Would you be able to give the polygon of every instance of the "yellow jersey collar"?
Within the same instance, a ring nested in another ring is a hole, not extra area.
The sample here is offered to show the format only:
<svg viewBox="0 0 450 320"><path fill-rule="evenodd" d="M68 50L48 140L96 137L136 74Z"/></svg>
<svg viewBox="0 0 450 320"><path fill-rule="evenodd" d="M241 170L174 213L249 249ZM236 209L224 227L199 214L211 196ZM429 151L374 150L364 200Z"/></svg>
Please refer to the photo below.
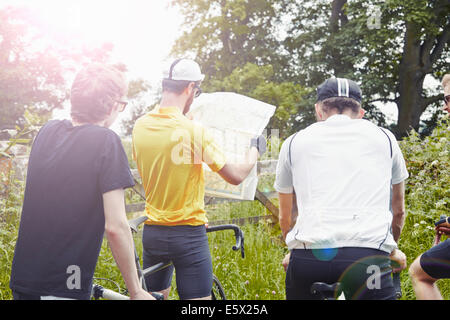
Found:
<svg viewBox="0 0 450 320"><path fill-rule="evenodd" d="M158 107L158 113L163 114L182 114L181 110L177 107L173 106L174 107L170 106L172 107L162 107L164 108Z"/></svg>

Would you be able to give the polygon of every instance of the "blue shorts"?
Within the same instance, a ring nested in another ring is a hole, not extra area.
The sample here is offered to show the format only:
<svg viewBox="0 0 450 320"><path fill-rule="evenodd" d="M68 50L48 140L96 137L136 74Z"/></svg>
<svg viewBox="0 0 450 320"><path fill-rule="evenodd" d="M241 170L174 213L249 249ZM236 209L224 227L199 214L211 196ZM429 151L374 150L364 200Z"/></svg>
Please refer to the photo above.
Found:
<svg viewBox="0 0 450 320"><path fill-rule="evenodd" d="M390 260L387 253L379 250L367 248L345 247L343 248L321 249L296 249L292 250L286 276L286 296L287 300L319 300L321 295L313 295L311 292L311 287L314 282L323 282L329 284L340 282L343 287L343 292L347 300L395 300L395 289L391 275ZM379 276L377 279L371 275L375 275L375 270L379 270Z"/></svg>
<svg viewBox="0 0 450 320"><path fill-rule="evenodd" d="M176 272L176 283L179 296L181 300L200 298L210 296L212 287L212 263L205 226L167 226L145 225L143 233L143 265L144 269L163 261L172 261L173 265L167 268L161 270L146 277L146 283L148 291L160 291L169 288L171 285L174 268Z"/></svg>
<svg viewBox="0 0 450 320"><path fill-rule="evenodd" d="M423 270L431 277L435 279L439 279L450 278L450 238L433 247L421 255L420 264Z"/></svg>

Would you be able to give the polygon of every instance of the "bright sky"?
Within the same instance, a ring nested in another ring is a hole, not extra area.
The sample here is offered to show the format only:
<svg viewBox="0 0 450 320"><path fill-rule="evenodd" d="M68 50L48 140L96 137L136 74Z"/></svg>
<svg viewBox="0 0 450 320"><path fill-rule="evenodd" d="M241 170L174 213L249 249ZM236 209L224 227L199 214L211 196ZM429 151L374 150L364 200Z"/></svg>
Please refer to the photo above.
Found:
<svg viewBox="0 0 450 320"><path fill-rule="evenodd" d="M129 70L128 78L142 78L155 85L160 81L164 65L170 62L167 59L174 41L178 35L182 17L172 8L168 8L168 1L162 0L130 0L124 1L96 0L2 0L0 6L11 5L24 5L36 10L36 14L43 16L48 25L48 34L55 42L67 41L70 46L87 45L99 46L103 43L110 42L114 44L112 62L122 62L126 64ZM67 117L67 111L56 111L56 117ZM112 129L118 131L120 118Z"/></svg>
<svg viewBox="0 0 450 320"><path fill-rule="evenodd" d="M160 78L162 70L162 62L166 59L174 40L177 36L182 17L172 8L167 7L169 1L159 0L129 0L125 1L93 0L2 0L3 4L25 5L32 8L47 21L49 27L48 34L59 39L64 36L70 44L80 45L85 44L98 46L105 42L114 43L113 60L124 62L129 68L131 75L138 77L142 77L150 81Z"/></svg>

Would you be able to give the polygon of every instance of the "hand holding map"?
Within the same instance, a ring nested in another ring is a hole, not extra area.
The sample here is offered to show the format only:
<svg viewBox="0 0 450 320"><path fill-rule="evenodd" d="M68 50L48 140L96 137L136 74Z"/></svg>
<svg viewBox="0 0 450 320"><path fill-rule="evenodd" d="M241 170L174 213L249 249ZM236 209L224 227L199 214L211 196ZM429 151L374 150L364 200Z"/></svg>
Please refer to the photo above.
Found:
<svg viewBox="0 0 450 320"><path fill-rule="evenodd" d="M227 92L219 92L215 93L205 93L195 99L187 116L200 123L210 131L216 142L222 149L229 162L239 163L239 161L244 161L245 155L250 146L251 139L262 134L270 119L274 114L276 107L271 105L243 95ZM226 182L218 175L212 172L205 165L205 181L206 185L205 190L206 195L211 196L244 200L253 200L256 190L258 180L256 166L249 175L240 185L236 186L231 185Z"/></svg>

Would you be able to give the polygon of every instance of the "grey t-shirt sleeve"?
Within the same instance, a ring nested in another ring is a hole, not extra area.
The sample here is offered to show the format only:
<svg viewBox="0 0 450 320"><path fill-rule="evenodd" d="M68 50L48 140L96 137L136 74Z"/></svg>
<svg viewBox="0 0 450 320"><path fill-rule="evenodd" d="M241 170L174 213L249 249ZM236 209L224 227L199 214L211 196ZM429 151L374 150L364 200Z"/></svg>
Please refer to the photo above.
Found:
<svg viewBox="0 0 450 320"><path fill-rule="evenodd" d="M274 187L277 192L281 193L285 193L289 194L294 192L293 183L293 179L291 165L289 157L289 151L290 143L293 137L292 136L285 140L281 147L276 169L276 178L274 183Z"/></svg>
<svg viewBox="0 0 450 320"><path fill-rule="evenodd" d="M103 153L101 157L102 158L99 176L99 187L102 194L117 189L124 189L132 187L135 185L133 177L129 166L128 159L120 139L113 131L108 131L105 140Z"/></svg>

